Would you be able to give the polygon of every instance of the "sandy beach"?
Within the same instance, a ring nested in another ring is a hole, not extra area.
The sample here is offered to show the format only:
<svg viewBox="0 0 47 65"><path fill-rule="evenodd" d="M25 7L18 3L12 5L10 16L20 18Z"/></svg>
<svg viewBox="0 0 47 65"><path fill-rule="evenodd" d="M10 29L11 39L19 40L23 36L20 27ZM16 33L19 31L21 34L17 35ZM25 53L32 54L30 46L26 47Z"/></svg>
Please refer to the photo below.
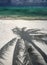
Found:
<svg viewBox="0 0 47 65"><path fill-rule="evenodd" d="M28 29L41 29L43 31L40 31L46 34L47 34L47 20L29 20L31 21L27 20L0 20L0 49L9 41L12 39L17 37L18 36L14 34L12 30L13 28L17 27L21 28L26 27ZM47 55L47 45L46 44L42 44L40 41L40 43L36 41L34 41L37 46ZM5 63L9 62L8 64L11 65L12 65L12 61L8 61ZM14 46L13 44L12 48L12 50ZM12 51L12 55L13 53L13 51L11 50L9 51ZM11 54L11 53L10 52L10 54ZM9 55L9 57L10 57L10 56ZM12 59L12 56L11 57ZM4 62L4 61L3 60L3 62ZM6 65L6 64L5 64L5 65Z"/></svg>
<svg viewBox="0 0 47 65"><path fill-rule="evenodd" d="M43 29L43 31L41 31L47 33L47 20L42 21L44 20L29 20L31 21L27 20L0 20L0 48L2 48L2 46L8 42L10 40L15 37L16 37L15 33L14 35L12 29L16 27L22 28L23 27L31 28L34 29L34 28L37 29ZM47 51L47 45L45 50ZM47 55L47 52L46 53Z"/></svg>

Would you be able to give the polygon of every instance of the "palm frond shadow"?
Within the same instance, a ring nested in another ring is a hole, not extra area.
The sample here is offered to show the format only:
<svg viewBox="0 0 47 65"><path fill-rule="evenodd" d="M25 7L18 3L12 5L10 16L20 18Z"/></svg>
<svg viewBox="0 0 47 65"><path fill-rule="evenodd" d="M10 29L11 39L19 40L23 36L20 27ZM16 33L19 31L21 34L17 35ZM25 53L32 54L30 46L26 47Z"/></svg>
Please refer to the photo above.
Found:
<svg viewBox="0 0 47 65"><path fill-rule="evenodd" d="M0 65L4 65L1 61L0 64Z"/></svg>
<svg viewBox="0 0 47 65"><path fill-rule="evenodd" d="M28 50L28 52L30 57L33 65L43 65L42 61L41 63L40 61L37 54L33 52L33 49L32 51L30 47Z"/></svg>
<svg viewBox="0 0 47 65"><path fill-rule="evenodd" d="M45 45L46 44L47 46L47 41L46 37L47 39L47 34L44 34L40 35L35 35L34 39L43 43L43 41Z"/></svg>
<svg viewBox="0 0 47 65"><path fill-rule="evenodd" d="M29 42L25 42L26 44L27 51L31 62L33 63L29 65L43 65L43 64L40 60L37 53L34 53L34 50L32 46L27 47L27 43ZM27 58L27 57L26 56L26 58Z"/></svg>
<svg viewBox="0 0 47 65"><path fill-rule="evenodd" d="M18 38L17 43L14 50L13 59L12 65L21 65L19 64L23 65L23 63L18 59L19 49L20 51L19 47L18 42L19 44L19 40Z"/></svg>
<svg viewBox="0 0 47 65"><path fill-rule="evenodd" d="M40 29L30 29L25 32L28 32L28 34L31 34L30 36L35 36L32 39L38 40L37 41L44 42L44 44L47 44L47 40L45 38L47 38L47 34L45 33L40 32L41 30ZM36 34L36 35L32 35L32 34ZM44 39L43 39L44 38Z"/></svg>
<svg viewBox="0 0 47 65"><path fill-rule="evenodd" d="M10 41L5 45L1 48L0 53L0 59L4 59L5 60L4 56L2 55L4 55L7 50L8 52L8 48L13 45L14 40L16 40L16 38L15 38Z"/></svg>
<svg viewBox="0 0 47 65"><path fill-rule="evenodd" d="M37 30L34 30L34 29L29 29L25 31L26 27L20 29L20 28L17 27L13 29L12 30L15 34L19 35L21 37L21 39L23 39L25 41L25 40L29 42L33 45L42 56L45 61L47 63L47 55L39 47L35 45L35 43L33 42L33 40L39 40L40 41L40 39L41 39L41 42L43 37L46 37L47 36L47 34L43 34L43 33L38 33L38 31L42 31L37 29ZM33 33L33 34L36 34L37 33L37 35L29 35ZM46 42L45 44L47 44ZM39 38L39 39L36 39ZM31 31L29 32L29 31ZM40 34L38 35L38 34ZM41 38L40 38L41 37ZM45 42L45 41L44 41Z"/></svg>
<svg viewBox="0 0 47 65"><path fill-rule="evenodd" d="M12 65L44 65L40 62L39 61L38 55L33 52L33 48L31 47L27 48L26 42L24 41L26 49L25 50L23 57L24 57L24 61L22 62L19 60L18 55L21 48L21 46L19 46L20 42L18 42L22 40L20 39L18 39L17 44L16 44L13 56L13 60ZM22 43L21 42L21 44L22 44ZM34 60L35 60L35 61L34 62Z"/></svg>

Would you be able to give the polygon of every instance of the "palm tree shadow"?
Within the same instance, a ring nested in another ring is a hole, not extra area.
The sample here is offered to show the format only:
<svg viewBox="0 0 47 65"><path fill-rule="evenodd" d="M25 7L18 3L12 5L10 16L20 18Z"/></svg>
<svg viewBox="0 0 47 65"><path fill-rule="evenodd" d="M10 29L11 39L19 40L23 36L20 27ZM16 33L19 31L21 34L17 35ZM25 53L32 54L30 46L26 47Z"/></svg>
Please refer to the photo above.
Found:
<svg viewBox="0 0 47 65"><path fill-rule="evenodd" d="M0 64L0 65L4 65L1 61Z"/></svg>
<svg viewBox="0 0 47 65"><path fill-rule="evenodd" d="M18 38L17 43L14 50L13 57L12 65L23 65L23 64L18 58L19 50L20 50L19 46L19 42L20 38L19 40Z"/></svg>
<svg viewBox="0 0 47 65"><path fill-rule="evenodd" d="M17 27L11 30L22 38L21 39L23 39L25 41L25 40L31 43L37 50L42 56L45 61L47 63L47 55L38 46L35 45L35 43L33 42L33 40L40 40L41 39L42 40L43 37L47 36L47 34L43 34L43 33L38 33L38 31L42 31L40 29L35 30L35 29L28 29L28 30L25 30L26 29L26 27L24 27L22 29L20 29ZM35 34L35 35L30 35L30 34ZM40 38L40 37L42 37ZM37 39L37 38L39 38ZM37 35L36 34L37 34ZM39 34L39 35L38 34ZM45 42L45 41L44 41ZM46 44L47 44L47 43Z"/></svg>
<svg viewBox="0 0 47 65"><path fill-rule="evenodd" d="M0 53L0 59L4 59L5 61L5 57L3 56L6 52L7 50L8 52L8 48L13 45L13 42L17 39L15 38L13 39L6 44L6 45L1 48Z"/></svg>
<svg viewBox="0 0 47 65"><path fill-rule="evenodd" d="M32 61L32 64L35 65L43 65L43 63L39 61L38 55L35 53L34 53L32 48L30 47L29 46L28 51L29 55Z"/></svg>
<svg viewBox="0 0 47 65"><path fill-rule="evenodd" d="M35 40L42 42L42 43L47 45L47 34L44 34L44 35L38 35L38 36L37 35L35 36L36 38L34 38ZM43 42L44 42L44 43Z"/></svg>
<svg viewBox="0 0 47 65"><path fill-rule="evenodd" d="M16 43L15 50L14 50L14 54L13 54L13 62L12 62L12 65L43 65L41 62L39 62L39 59L37 54L33 53L33 48L32 47L27 48L27 45L25 43L26 48L24 53L25 55L23 55L24 59L23 63L21 62L18 57L19 51L20 50L21 46L18 45L21 43L19 41L20 39L18 39L17 44ZM26 42L23 42L26 43ZM36 60L34 61L34 60ZM20 48L19 47L20 47ZM28 62L29 61L29 62ZM28 63L28 64L27 64Z"/></svg>

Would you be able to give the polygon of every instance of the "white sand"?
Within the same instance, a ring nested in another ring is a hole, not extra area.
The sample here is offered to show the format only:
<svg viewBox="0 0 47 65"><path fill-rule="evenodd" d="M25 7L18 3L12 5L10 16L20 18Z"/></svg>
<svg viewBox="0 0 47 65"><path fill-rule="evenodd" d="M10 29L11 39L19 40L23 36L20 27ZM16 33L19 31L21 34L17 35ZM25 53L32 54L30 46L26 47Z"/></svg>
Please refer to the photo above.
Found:
<svg viewBox="0 0 47 65"><path fill-rule="evenodd" d="M12 38L16 37L15 33L14 35L11 29L15 28L16 27L22 28L22 27L27 27L28 28L34 29L35 28L35 29L37 28L37 29L43 29L43 32L47 33L47 21L45 20L43 21L43 20L30 20L30 21L29 20L0 20L0 50L8 41L11 40ZM45 52L45 54L47 54L47 46L46 45L42 45L42 43L39 43L37 42L37 43L34 43L41 48ZM36 42L36 41L35 42ZM41 45L40 45L41 44Z"/></svg>
<svg viewBox="0 0 47 65"><path fill-rule="evenodd" d="M12 31L11 29L15 28L16 26L22 28L22 27L33 28L43 29L44 31L43 32L47 33L47 21L43 20L45 21L39 20L33 20L29 21L25 20L0 20L0 48L7 42L13 38L15 37L15 36Z"/></svg>

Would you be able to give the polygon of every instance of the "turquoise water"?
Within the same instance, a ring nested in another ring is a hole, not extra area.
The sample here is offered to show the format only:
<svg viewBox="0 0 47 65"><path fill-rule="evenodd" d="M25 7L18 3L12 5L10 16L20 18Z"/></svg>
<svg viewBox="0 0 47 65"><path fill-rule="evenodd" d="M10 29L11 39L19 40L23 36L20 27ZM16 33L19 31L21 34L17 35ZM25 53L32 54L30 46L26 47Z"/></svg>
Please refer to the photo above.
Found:
<svg viewBox="0 0 47 65"><path fill-rule="evenodd" d="M47 7L0 7L0 15L7 15L5 16L9 15L13 15L26 16L47 16Z"/></svg>

